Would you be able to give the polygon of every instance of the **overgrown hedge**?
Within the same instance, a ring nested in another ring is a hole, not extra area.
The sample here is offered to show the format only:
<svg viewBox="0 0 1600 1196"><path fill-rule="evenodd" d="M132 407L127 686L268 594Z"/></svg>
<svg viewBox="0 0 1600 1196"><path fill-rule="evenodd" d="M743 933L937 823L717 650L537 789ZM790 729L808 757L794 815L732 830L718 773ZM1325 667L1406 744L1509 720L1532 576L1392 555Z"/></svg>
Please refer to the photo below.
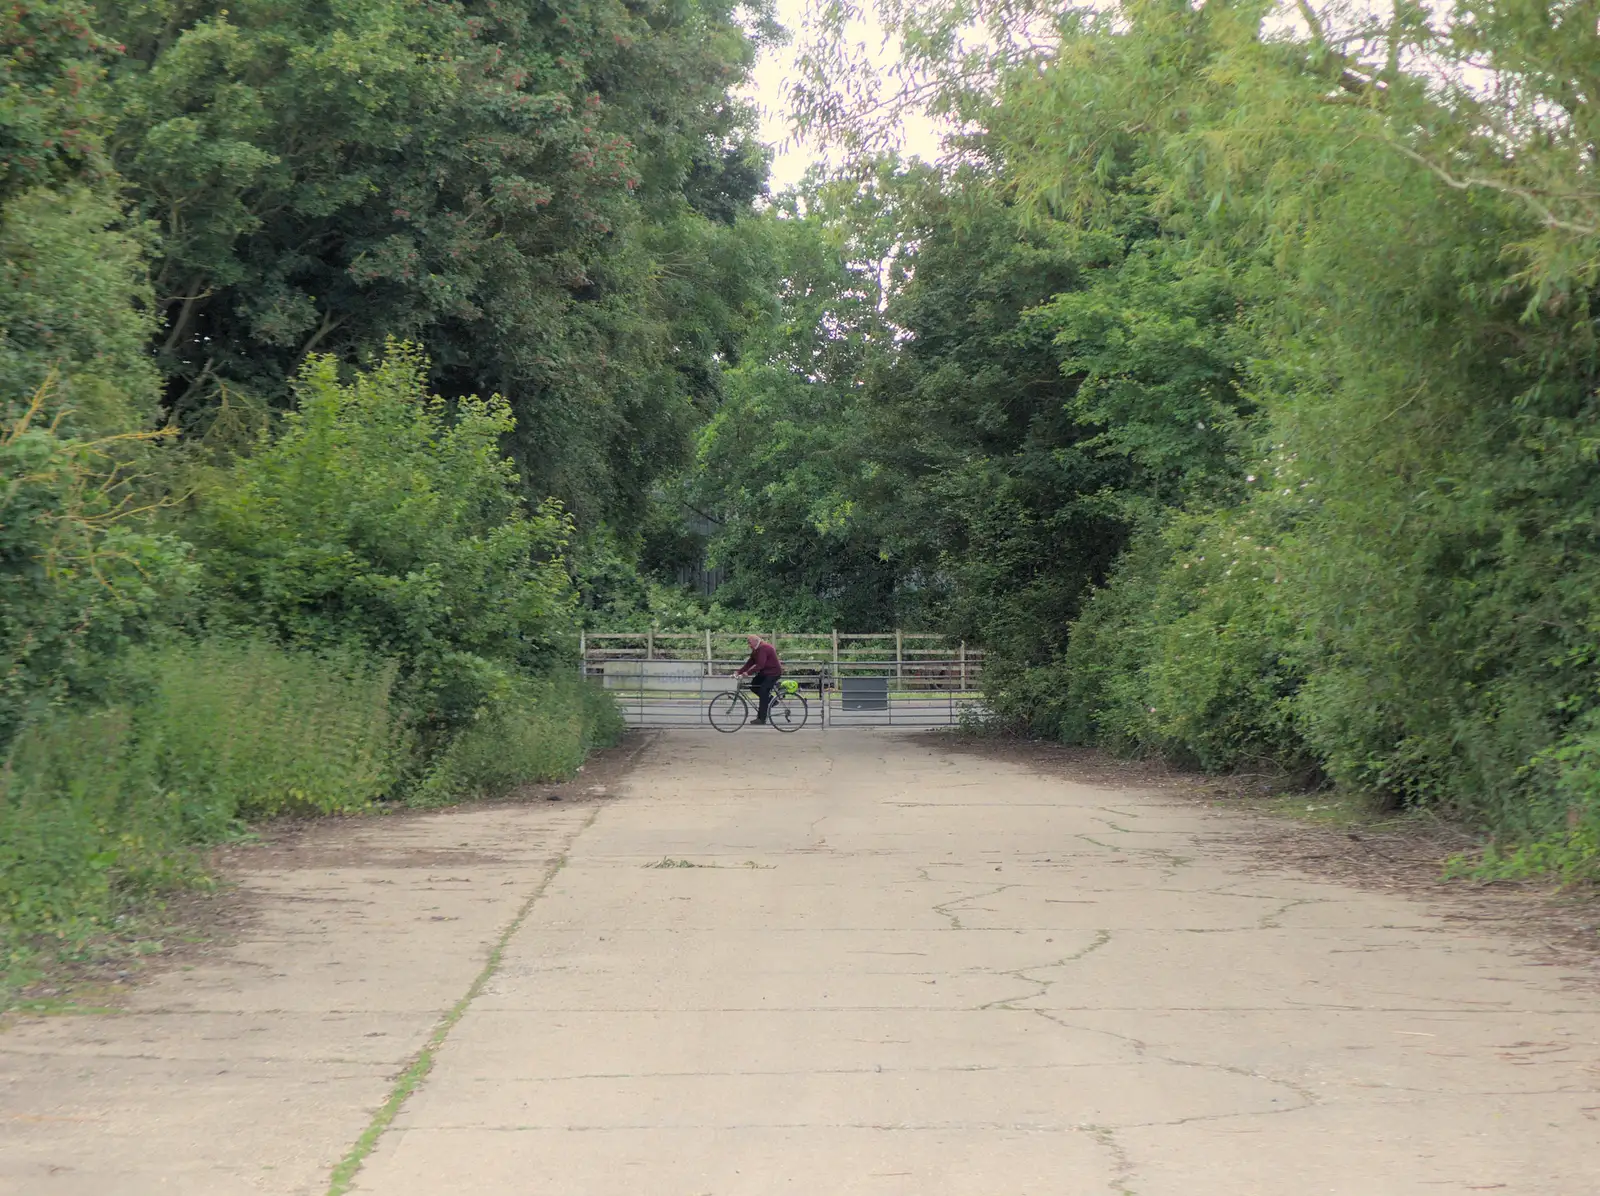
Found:
<svg viewBox="0 0 1600 1196"><path fill-rule="evenodd" d="M1064 624L1066 645L1016 654L993 671L997 706L1042 733L1218 770L1270 770L1466 820L1488 838L1483 872L1600 876L1600 352L1595 332L1600 206L1588 180L1593 105L1574 101L1555 62L1592 59L1593 29L1517 8L1469 3L1444 25L1398 22L1352 34L1351 15L1324 7L1327 25L1290 35L1260 8L1127 4L1069 26L1052 62L1014 81L991 119L1017 194L1074 240L1084 230L1121 242L1068 306L1101 322L1051 320L1064 371L1081 380L1076 403L1093 421L1099 450L1145 464L1135 483L1103 496L1129 517L1131 545ZM1208 408L1206 378L1152 351L1151 327L1217 354L1235 404ZM1182 282L1218 273L1229 301L1200 312ZM1171 272L1132 271L1137 243L1158 243ZM1184 437L1223 429L1224 456L1209 462ZM1053 562L1038 572L1079 596L1082 575ZM1150 461L1179 464L1185 484L1163 490ZM1123 395L1122 409L1084 403L1083 393ZM1356 66L1373 80L1347 91Z"/></svg>
<svg viewBox="0 0 1600 1196"><path fill-rule="evenodd" d="M576 678L520 680L513 695L458 732L431 759L420 754L415 716L395 700L396 665L358 653L286 649L258 639L213 638L142 651L128 664L119 702L98 708L60 711L29 726L11 745L0 774L0 947L25 954L43 940L70 944L109 928L117 914L142 898L203 878L196 850L239 833L250 819L358 813L383 800L428 807L468 798L501 796L524 782L570 777L591 748L616 741L622 725L608 694Z"/></svg>
<svg viewBox="0 0 1600 1196"><path fill-rule="evenodd" d="M196 849L236 834L249 819L356 812L384 800L424 806L504 793L523 782L571 775L591 747L615 740L622 726L609 696L569 672L575 601L561 555L569 523L552 503L530 511L498 446L513 424L499 399L446 405L428 393L420 355L398 344L382 364L343 380L332 361L314 359L302 374L296 411L263 434L250 455L200 470L181 507L137 476L149 453L139 435L85 438L46 413L56 393L47 385L0 430L0 639L8 667L0 688L0 945L16 959L45 941L73 943L102 930L130 900L198 877Z"/></svg>

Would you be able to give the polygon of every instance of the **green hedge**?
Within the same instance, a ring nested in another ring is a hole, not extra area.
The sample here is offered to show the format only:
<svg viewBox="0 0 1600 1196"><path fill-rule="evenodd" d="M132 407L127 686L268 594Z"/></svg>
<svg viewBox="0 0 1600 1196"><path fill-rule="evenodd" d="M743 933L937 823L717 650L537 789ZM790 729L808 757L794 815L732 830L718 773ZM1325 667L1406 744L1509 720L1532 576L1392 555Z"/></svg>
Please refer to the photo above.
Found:
<svg viewBox="0 0 1600 1196"><path fill-rule="evenodd" d="M103 925L127 896L175 884L196 872L191 848L224 837L245 819L292 813L331 813L358 810L393 788L403 748L401 725L389 701L394 669L353 655L288 651L261 642L217 640L151 650L132 659L121 703L91 712L63 709L27 728L13 743L0 773L0 932L13 941L40 934L72 939Z"/></svg>
<svg viewBox="0 0 1600 1196"><path fill-rule="evenodd" d="M94 710L61 709L28 727L13 742L0 769L0 942L16 960L45 940L74 943L105 929L130 901L201 878L196 849L235 834L248 819L358 812L381 798L402 798L421 806L506 793L521 782L570 776L593 746L616 741L622 725L608 694L577 679L520 680L510 695L424 760L409 712L393 700L395 666L356 652L291 650L258 640L218 638L143 651L130 660L117 704Z"/></svg>
<svg viewBox="0 0 1600 1196"><path fill-rule="evenodd" d="M421 782L407 796L411 805L435 806L470 797L499 797L525 781L560 779L574 774L591 748L615 743L622 735L623 722L609 693L576 677L522 682L514 688L512 695L457 735L433 762Z"/></svg>

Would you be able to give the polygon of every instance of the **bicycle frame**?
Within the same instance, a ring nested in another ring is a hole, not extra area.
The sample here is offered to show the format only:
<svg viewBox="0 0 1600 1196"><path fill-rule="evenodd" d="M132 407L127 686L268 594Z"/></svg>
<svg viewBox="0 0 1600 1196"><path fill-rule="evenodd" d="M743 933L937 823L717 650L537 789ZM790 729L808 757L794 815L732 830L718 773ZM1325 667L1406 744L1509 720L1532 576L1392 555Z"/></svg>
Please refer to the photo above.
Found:
<svg viewBox="0 0 1600 1196"><path fill-rule="evenodd" d="M754 679L740 676L734 689L713 697L707 707L707 719L715 729L729 734L742 728L750 721L752 713L759 710L759 701L752 701L751 695L755 693ZM800 729L809 721L809 705L801 693L801 684L797 679L783 678L773 687L769 712L778 711L784 715L780 722L769 718L768 724L781 731L790 732ZM722 726L717 713L719 704L727 700L727 716L733 716L736 702L740 715L733 726ZM799 722L793 722L794 704L799 707Z"/></svg>

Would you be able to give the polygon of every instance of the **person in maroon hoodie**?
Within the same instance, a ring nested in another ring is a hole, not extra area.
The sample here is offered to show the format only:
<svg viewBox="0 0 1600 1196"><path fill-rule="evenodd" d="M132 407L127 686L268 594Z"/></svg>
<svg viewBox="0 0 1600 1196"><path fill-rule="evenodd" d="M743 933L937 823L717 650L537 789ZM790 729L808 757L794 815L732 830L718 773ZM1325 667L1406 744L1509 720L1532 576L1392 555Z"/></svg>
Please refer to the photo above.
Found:
<svg viewBox="0 0 1600 1196"><path fill-rule="evenodd" d="M753 676L753 687L759 698L758 712L754 722L759 725L766 722L774 688L784 671L773 645L764 641L758 635L752 634L747 636L750 653L749 659L736 671L735 676Z"/></svg>

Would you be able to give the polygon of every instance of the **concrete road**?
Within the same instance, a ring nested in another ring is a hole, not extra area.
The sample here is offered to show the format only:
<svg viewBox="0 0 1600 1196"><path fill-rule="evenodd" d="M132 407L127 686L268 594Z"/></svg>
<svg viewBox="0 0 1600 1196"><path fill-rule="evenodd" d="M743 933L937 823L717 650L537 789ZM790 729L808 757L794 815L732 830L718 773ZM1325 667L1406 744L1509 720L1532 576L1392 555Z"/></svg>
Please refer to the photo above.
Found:
<svg viewBox="0 0 1600 1196"><path fill-rule="evenodd" d="M381 856L382 820L318 831L327 854L257 873L270 931L194 975L166 976L125 1018L40 1020L0 1037L0 1192L42 1196L323 1195L331 1167L352 1146L448 1009L458 1008L428 1073L365 1158L352 1190L370 1196L1045 1196L1415 1196L1475 1192L1584 1196L1600 1193L1600 998L1494 940L1471 936L1417 904L1255 867L1226 843L1240 824L1176 796L1076 785L993 760L941 751L933 739L863 732L793 736L672 732L655 739L616 800L588 807L500 807L405 822L406 852ZM353 864L336 850L348 834L368 835L373 857ZM320 874L338 900L314 901Z"/></svg>
<svg viewBox="0 0 1600 1196"><path fill-rule="evenodd" d="M579 839L490 982L362 1173L356 1191L382 1196L532 1192L545 1196L742 1196L761 1193L988 1196L1107 1193L1155 1196L1600 1192L1600 1003L1490 943L1449 931L1414 905L1292 877L1255 875L1203 841L1227 827L1189 802L1077 786L901 737L854 734L804 738L681 734L663 739L633 779L631 799L610 807Z"/></svg>
<svg viewBox="0 0 1600 1196"><path fill-rule="evenodd" d="M246 923L233 940L138 984L112 1015L26 1017L0 1032L0 1196L324 1196L332 1167L351 1148L444 1015L469 989L497 938L556 868L563 852L600 806L539 805L470 807L427 815L322 821L285 844L245 851L229 878L240 887Z"/></svg>

